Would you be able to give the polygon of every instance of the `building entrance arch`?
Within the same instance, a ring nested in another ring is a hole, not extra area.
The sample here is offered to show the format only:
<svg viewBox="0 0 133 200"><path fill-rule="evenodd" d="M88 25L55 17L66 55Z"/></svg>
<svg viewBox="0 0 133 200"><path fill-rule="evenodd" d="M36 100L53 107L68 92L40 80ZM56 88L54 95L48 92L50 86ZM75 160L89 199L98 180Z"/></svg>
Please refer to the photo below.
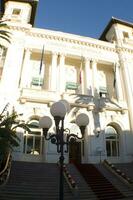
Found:
<svg viewBox="0 0 133 200"><path fill-rule="evenodd" d="M28 122L29 129L30 127L31 132L27 132L27 130L24 134L23 151L23 156L24 160L28 161L32 161L34 162L39 161L43 161L45 160L44 145L44 137L42 132L40 128L39 127L39 120L37 119L33 119Z"/></svg>
<svg viewBox="0 0 133 200"><path fill-rule="evenodd" d="M107 157L118 157L119 155L119 151L120 153L119 148L120 148L119 145L119 134L117 129L111 125L109 123L105 129L105 135L106 149L106 153Z"/></svg>

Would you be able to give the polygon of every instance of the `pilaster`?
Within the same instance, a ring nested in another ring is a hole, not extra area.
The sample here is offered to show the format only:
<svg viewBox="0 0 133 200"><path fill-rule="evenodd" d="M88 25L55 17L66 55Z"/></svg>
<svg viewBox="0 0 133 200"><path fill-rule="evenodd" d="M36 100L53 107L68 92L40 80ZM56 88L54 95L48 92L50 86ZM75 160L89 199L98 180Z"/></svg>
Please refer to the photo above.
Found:
<svg viewBox="0 0 133 200"><path fill-rule="evenodd" d="M58 53L56 52L52 52L52 59L51 70L51 74L50 87L51 91L56 91L57 87L57 63Z"/></svg>
<svg viewBox="0 0 133 200"><path fill-rule="evenodd" d="M97 84L98 86L97 82L98 78L97 80L97 72L98 74L97 69L97 60L93 60L91 61L92 67L92 79L93 87L92 94L93 96L97 95L98 91L98 87Z"/></svg>
<svg viewBox="0 0 133 200"><path fill-rule="evenodd" d="M60 85L58 85L59 91L60 93L64 93L65 91L65 77L64 79L65 75L65 54L61 53L60 52L59 59L59 80L58 84Z"/></svg>
<svg viewBox="0 0 133 200"><path fill-rule="evenodd" d="M86 94L91 96L92 94L92 72L90 66L91 68L91 60L88 58L84 58L85 68L85 92Z"/></svg>
<svg viewBox="0 0 133 200"><path fill-rule="evenodd" d="M123 101L123 94L121 81L120 70L120 65L117 63L113 64L116 65L113 67L117 68L115 70L115 74L116 78L115 76L116 81L115 88L116 88L116 92L117 100L119 101Z"/></svg>
<svg viewBox="0 0 133 200"><path fill-rule="evenodd" d="M133 94L132 96L133 92L132 84L131 79L132 79L131 75L133 75L129 73L129 64L127 59L124 59L123 54L122 57L123 59L120 60L121 62L122 71L123 81L125 91L127 103L128 103L128 106L130 118L130 125L133 132L133 111L132 107L133 101Z"/></svg>
<svg viewBox="0 0 133 200"><path fill-rule="evenodd" d="M20 83L21 87L26 88L26 87L30 87L30 85L31 79L30 81L31 77L31 75L30 77L31 72L30 57L32 52L31 49L25 49L24 61L23 64L22 74L21 85Z"/></svg>

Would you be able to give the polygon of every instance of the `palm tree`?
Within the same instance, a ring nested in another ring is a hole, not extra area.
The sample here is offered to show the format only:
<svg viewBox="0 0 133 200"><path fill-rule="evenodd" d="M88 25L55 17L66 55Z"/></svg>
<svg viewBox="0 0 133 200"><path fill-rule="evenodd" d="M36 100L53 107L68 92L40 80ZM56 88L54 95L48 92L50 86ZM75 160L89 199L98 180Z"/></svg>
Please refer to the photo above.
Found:
<svg viewBox="0 0 133 200"><path fill-rule="evenodd" d="M7 110L8 105L6 105L2 112L0 114L0 165L4 165L1 163L5 162L6 159L8 154L14 149L12 148L19 146L19 140L20 140L16 133L17 131L15 130L19 127L23 128L24 129L29 132L30 132L30 130L28 126L24 123L20 123L18 120L19 115L18 115L14 109L13 109L11 114L9 114L9 112Z"/></svg>
<svg viewBox="0 0 133 200"><path fill-rule="evenodd" d="M4 40L5 40L10 43L10 32L9 32L6 30L3 29L8 29L9 28L5 22L5 21L0 20L0 38ZM0 46L1 47L2 47L1 43Z"/></svg>

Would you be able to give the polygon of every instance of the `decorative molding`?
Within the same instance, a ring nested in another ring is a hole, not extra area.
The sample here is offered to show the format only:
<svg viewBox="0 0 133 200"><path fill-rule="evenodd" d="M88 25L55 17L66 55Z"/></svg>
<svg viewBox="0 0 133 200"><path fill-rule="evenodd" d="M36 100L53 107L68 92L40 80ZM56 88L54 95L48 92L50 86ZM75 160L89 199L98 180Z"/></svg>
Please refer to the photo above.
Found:
<svg viewBox="0 0 133 200"><path fill-rule="evenodd" d="M117 47L116 45L116 53L126 52L131 53L133 53L133 49L132 49L125 47Z"/></svg>
<svg viewBox="0 0 133 200"><path fill-rule="evenodd" d="M37 37L40 38L44 38L50 40L55 40L61 42L65 42L74 44L83 46L92 47L97 49L98 48L104 50L110 51L112 52L116 52L115 46L113 49L113 47L105 46L102 44L90 43L92 42L86 41L81 41L83 40L79 38L77 39L72 39L67 37L67 33L66 32L66 36L62 37L64 36L57 35L55 36L53 31L52 34L54 35L52 35L48 33L38 33L32 32L32 29L28 27L14 26L10 26L10 30L15 30L24 32L28 35L27 36ZM79 37L78 34L77 37ZM101 42L103 42L102 40ZM64 34L65 36L65 33Z"/></svg>
<svg viewBox="0 0 133 200"><path fill-rule="evenodd" d="M65 37L58 35L54 35L54 31L53 31L50 33L41 33L42 31L46 31L42 29L40 33L38 32L34 32L32 31L32 27L17 26L13 25L9 25L9 29L11 30L15 30L24 32L28 35L27 36L37 37L40 38L44 38L49 40L53 40L61 42L65 42L74 44L84 46L90 47L98 49L100 49L113 52L118 53L123 52L127 52L132 54L133 53L133 49L132 49L125 47L121 47L117 45L113 47L111 47L101 44L92 43L88 41L82 41L82 38L74 39L67 37L67 32ZM79 37L78 34L77 37ZM53 35L50 34L52 33ZM65 33L63 34L65 35ZM102 40L101 42L103 42Z"/></svg>
<svg viewBox="0 0 133 200"><path fill-rule="evenodd" d="M30 27L25 27L17 26L13 26L9 25L9 29L14 31L15 30L23 32L25 32L30 31L28 30L32 28L31 27L29 28Z"/></svg>

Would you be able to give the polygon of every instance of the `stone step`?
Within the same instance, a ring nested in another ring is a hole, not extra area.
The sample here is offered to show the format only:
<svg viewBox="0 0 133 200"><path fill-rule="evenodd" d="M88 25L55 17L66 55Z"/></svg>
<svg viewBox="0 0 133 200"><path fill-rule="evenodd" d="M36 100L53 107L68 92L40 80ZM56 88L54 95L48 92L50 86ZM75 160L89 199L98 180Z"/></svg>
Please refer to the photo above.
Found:
<svg viewBox="0 0 133 200"><path fill-rule="evenodd" d="M70 173L76 182L77 183L78 191L79 199L88 200L88 199L95 200L98 198L96 196L88 185L83 177L79 172L76 167L72 164L68 164L70 165L67 165L67 167Z"/></svg>
<svg viewBox="0 0 133 200"><path fill-rule="evenodd" d="M98 164L96 165L95 165L100 172L116 187L125 197L130 197L128 198L132 197L133 200L133 189L129 187L125 184L117 177L111 172L102 164Z"/></svg>
<svg viewBox="0 0 133 200"><path fill-rule="evenodd" d="M124 197L124 195L108 181L104 175L103 177L103 175L94 165L90 164L76 164L77 169L78 169L86 181L87 183L91 188L99 200L103 200L123 199ZM101 182L100 180L101 178Z"/></svg>
<svg viewBox="0 0 133 200"><path fill-rule="evenodd" d="M18 162L17 161L12 163L12 165L10 177L8 182L6 186L2 187L0 190L0 200L35 200L33 199L40 200L44 199L49 200L54 200L59 199L59 169L57 165L58 164L42 163L38 163ZM67 183L64 180L64 200L73 200L73 195L69 188Z"/></svg>

